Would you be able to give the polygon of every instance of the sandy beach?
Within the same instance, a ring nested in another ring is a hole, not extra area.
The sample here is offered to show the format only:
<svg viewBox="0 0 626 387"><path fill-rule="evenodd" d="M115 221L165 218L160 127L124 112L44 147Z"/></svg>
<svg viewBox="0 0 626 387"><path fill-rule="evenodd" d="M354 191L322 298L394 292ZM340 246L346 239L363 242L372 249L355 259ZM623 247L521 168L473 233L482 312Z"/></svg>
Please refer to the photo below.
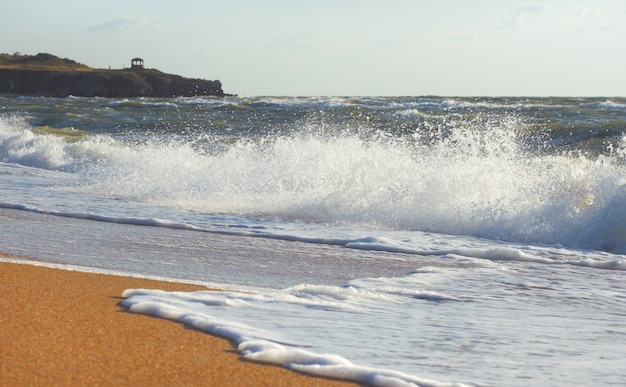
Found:
<svg viewBox="0 0 626 387"><path fill-rule="evenodd" d="M206 289L198 286L118 276L70 271L23 264L0 262L0 359L0 386L94 385L209 386L337 386L354 384L302 375L280 367L245 361L229 341L187 327L181 324L143 315L128 313L119 304L122 292L130 288L145 288L187 291Z"/></svg>

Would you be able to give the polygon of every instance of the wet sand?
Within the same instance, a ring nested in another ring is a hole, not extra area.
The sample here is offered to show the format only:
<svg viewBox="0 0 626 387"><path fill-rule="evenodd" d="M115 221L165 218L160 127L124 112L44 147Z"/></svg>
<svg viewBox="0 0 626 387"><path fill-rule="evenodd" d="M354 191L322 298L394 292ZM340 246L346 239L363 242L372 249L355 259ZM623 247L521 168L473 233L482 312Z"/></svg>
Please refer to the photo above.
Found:
<svg viewBox="0 0 626 387"><path fill-rule="evenodd" d="M120 305L122 291L131 288L140 288L189 291L206 289L200 286L118 276L70 271L23 264L0 262L0 381L1 386L99 385L204 386L355 386L355 384L303 375L281 367L244 361L231 342L170 321L128 312Z"/></svg>

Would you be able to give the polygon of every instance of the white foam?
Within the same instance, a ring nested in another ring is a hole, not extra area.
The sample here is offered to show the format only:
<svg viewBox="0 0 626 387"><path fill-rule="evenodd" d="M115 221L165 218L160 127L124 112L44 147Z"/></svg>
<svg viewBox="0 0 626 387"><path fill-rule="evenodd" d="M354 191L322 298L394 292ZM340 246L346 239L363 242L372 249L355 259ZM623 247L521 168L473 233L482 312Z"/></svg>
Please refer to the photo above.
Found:
<svg viewBox="0 0 626 387"><path fill-rule="evenodd" d="M302 228L295 224L289 225L285 223L262 222L255 226L251 224L245 225L246 219L238 218L214 218L215 224L198 225L191 222L175 221L168 219L103 215L87 212L74 212L47 210L37 207L20 204L0 202L0 208L14 209L55 216L122 224L157 227L240 236L258 237L318 244L333 245L354 249L427 256L450 256L500 261L530 262L551 265L566 265L613 270L626 270L626 256L590 251L570 250L552 246L538 246L498 242L482 239L424 233L378 232L384 236L372 237L361 237L360 234L371 233L371 230L347 230L335 229L330 230L303 224Z"/></svg>
<svg viewBox="0 0 626 387"><path fill-rule="evenodd" d="M612 110L625 110L626 108L626 104L623 104L615 102L610 100L607 100L601 103L591 104L588 106L601 109Z"/></svg>
<svg viewBox="0 0 626 387"><path fill-rule="evenodd" d="M521 138L526 128L523 120L513 115L496 116L480 115L471 120L449 115L447 126L414 133L412 137L393 137L366 127L343 129L302 121L295 135L270 134L244 140L220 142L219 136L201 135L175 139L167 137L135 143L119 141L107 136L86 136L70 144L55 136L34 133L19 117L7 116L0 119L0 161L72 173L55 184L55 189L200 213L253 216L326 225L472 236L521 243L541 243L626 253L626 219L621 206L625 198L626 176L622 148L614 149L611 156L592 159L581 156L536 154L527 150ZM295 99L265 98L252 103L273 104L288 108L294 104L315 105L310 98ZM416 249L383 243L370 243L369 247L410 253ZM350 104L341 99L319 99L321 104ZM362 249L369 244L357 241L349 246ZM438 99L437 104L455 102ZM154 101L132 101L141 104Z"/></svg>
<svg viewBox="0 0 626 387"><path fill-rule="evenodd" d="M205 292L186 293L136 289L124 291L123 295L126 299L121 303L130 311L178 321L202 330L236 342L238 349L246 359L281 365L298 371L321 376L343 379L380 386L461 386L465 384L443 382L386 369L356 365L340 355L319 353L307 348L307 343L289 342L289 339L268 331L214 316L213 308L234 308L251 307L251 302L282 303L302 305L328 310L329 305L323 293L309 292L310 295L317 294L315 298L302 296L296 288L285 291L294 295L278 295L278 298L253 294L241 295ZM348 304L357 304L364 301L352 299ZM335 303L335 306L344 305L345 301L341 303ZM355 289L348 292L359 293ZM257 316L256 320L263 317Z"/></svg>
<svg viewBox="0 0 626 387"><path fill-rule="evenodd" d="M447 267L423 267L403 277L362 278L350 281L342 286L303 284L280 290L260 289L251 293L205 291L188 293L132 289L124 292L124 306L132 311L175 320L234 341L246 359L277 364L300 371L376 385L426 385L497 384L524 385L523 375L537 384L553 381L590 380L600 367L615 371L621 367L620 357L624 350L607 346L614 339L602 333L606 329L617 329L613 319L621 313L623 296L618 284L606 282L619 277L616 272L586 273L562 266L549 270L531 265L505 266L495 263L491 265ZM607 351L618 351L604 363L572 370L579 353L589 354L584 359L606 356ZM445 375L463 375L464 380L446 380ZM560 355L545 356L550 350Z"/></svg>

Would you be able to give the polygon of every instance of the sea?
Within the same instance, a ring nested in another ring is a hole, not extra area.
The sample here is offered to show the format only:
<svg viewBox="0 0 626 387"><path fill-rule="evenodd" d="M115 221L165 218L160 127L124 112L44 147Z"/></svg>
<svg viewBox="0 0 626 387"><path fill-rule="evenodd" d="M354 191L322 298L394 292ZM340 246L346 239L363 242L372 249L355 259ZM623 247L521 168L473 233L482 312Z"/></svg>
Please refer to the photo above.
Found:
<svg viewBox="0 0 626 387"><path fill-rule="evenodd" d="M0 97L0 253L21 258L8 260L80 270L203 284L207 291L167 292L156 289L127 289L122 306L133 312L162 317L232 340L245 358L302 372L382 386L626 386L626 98L314 97L247 97L231 96L159 99Z"/></svg>

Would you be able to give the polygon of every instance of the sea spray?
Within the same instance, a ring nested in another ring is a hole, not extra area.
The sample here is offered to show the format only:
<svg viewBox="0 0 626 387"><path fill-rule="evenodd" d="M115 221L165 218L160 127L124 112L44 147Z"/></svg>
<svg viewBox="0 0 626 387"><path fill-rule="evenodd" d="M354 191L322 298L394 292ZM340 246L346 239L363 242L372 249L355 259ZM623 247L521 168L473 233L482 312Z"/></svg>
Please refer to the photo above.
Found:
<svg viewBox="0 0 626 387"><path fill-rule="evenodd" d="M625 180L623 137L607 143L607 153L561 150L553 144L562 142L567 128L537 119L551 109L564 109L544 104L533 117L524 111L530 104L512 111L506 103L492 108L489 102L471 103L467 101L398 99L389 102L376 99L333 100L279 99L201 103L197 100L182 99L165 104L149 100L134 100L132 106L110 104L96 113L118 118L108 125L119 125L133 118L136 129L103 133L103 123L99 123L95 134L69 142L58 136L38 133L18 115L4 116L1 121L0 157L3 161L72 173L72 177L56 186L60 189L200 213L258 217L378 229L419 231L472 236L515 242L529 242L625 251L624 231L626 219L620 211ZM163 115L172 114L172 120L160 127ZM613 127L615 110L606 110ZM78 98L77 105L94 103ZM219 118L223 123L216 127L210 123ZM187 117L181 109L192 109Z"/></svg>

